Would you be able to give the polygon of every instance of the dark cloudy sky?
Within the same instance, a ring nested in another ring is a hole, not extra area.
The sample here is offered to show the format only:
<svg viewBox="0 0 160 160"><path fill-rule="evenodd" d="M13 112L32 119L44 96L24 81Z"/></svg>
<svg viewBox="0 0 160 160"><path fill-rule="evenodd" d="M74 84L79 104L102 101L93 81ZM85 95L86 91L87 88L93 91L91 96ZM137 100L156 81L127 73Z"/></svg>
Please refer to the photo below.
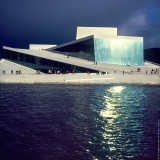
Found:
<svg viewBox="0 0 160 160"><path fill-rule="evenodd" d="M160 0L0 0L0 47L5 46L15 47L20 48L28 48L28 44L59 44L74 40L76 36L76 26L102 27L118 27L118 35L135 36L140 36L144 37L144 47L147 48L156 47L160 47Z"/></svg>

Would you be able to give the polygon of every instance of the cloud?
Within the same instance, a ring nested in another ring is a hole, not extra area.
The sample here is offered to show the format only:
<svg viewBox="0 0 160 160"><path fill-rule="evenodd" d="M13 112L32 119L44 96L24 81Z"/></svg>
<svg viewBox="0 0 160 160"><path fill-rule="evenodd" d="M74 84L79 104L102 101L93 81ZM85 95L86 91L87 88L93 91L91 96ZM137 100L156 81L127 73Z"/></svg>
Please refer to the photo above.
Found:
<svg viewBox="0 0 160 160"><path fill-rule="evenodd" d="M137 36L137 32L138 33L145 29L146 25L146 19L145 15L141 13L142 14L137 14L132 17L126 21L126 22L121 25L120 24L119 30L119 34L126 35L130 35L135 36L133 35Z"/></svg>
<svg viewBox="0 0 160 160"><path fill-rule="evenodd" d="M160 22L160 0L136 0L132 1L124 0L69 0L68 1L64 0L26 0L28 1L16 0L13 1L9 0L1 0L0 3L1 8L0 13L0 46L5 45L13 47L18 47L22 48L29 43L54 43L59 44L75 39L76 29L77 26L104 27L118 27L118 34L126 36L142 36L145 40L145 44L152 46L158 45L158 43L155 39L159 40L160 35L160 26L158 26ZM151 44L145 39L149 39L152 38Z"/></svg>
<svg viewBox="0 0 160 160"><path fill-rule="evenodd" d="M144 27L146 25L145 16L146 15L137 15L137 16L130 19L129 25L133 27Z"/></svg>
<svg viewBox="0 0 160 160"><path fill-rule="evenodd" d="M160 9L160 5L158 5L152 4L152 5L145 7L140 10L138 10L131 16L120 24L118 28L118 33L119 35L130 36L137 36L144 37L144 48L149 48L160 47ZM158 2L157 4L159 4Z"/></svg>

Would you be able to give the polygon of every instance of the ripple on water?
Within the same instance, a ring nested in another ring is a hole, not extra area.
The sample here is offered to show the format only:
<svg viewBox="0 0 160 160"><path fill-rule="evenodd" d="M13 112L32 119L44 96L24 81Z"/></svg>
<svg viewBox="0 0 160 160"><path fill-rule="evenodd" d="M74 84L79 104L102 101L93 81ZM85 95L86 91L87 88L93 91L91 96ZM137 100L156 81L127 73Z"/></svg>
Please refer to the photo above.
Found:
<svg viewBox="0 0 160 160"><path fill-rule="evenodd" d="M160 86L119 86L97 85L25 85L1 84L0 97L0 125L1 129L0 134L1 138L0 153L0 159L12 159L13 156L16 159L46 159L50 160L55 159L141 159L145 158L152 159L157 159L157 132L159 113L158 113L160 101L159 96L160 90Z"/></svg>

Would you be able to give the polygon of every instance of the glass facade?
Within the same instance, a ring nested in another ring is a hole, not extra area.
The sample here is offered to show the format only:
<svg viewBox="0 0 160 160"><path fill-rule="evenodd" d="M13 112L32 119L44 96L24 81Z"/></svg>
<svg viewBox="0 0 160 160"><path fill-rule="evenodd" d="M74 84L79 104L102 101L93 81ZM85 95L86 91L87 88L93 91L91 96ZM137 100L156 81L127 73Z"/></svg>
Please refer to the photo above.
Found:
<svg viewBox="0 0 160 160"><path fill-rule="evenodd" d="M86 73L88 70L90 73L94 73L97 71L89 69L88 69L81 67L64 63L55 61L48 59L43 58L29 55L21 53L8 50L4 49L3 50L3 58L9 60L13 62L32 69L37 70L41 70L41 72L48 73L48 70L52 70L54 74L55 69L57 72L58 70L62 73L72 73L73 71L73 70L79 73Z"/></svg>
<svg viewBox="0 0 160 160"><path fill-rule="evenodd" d="M54 50L55 51L61 54L65 54L66 55L75 57L91 61L93 61L101 63L120 64L125 65L143 65L144 63L143 50L143 40L139 40L114 38L91 38L93 39L86 40L81 42L68 45Z"/></svg>
<svg viewBox="0 0 160 160"><path fill-rule="evenodd" d="M144 64L143 51L143 40L122 39L106 38L95 38L94 41L94 48L95 60L96 62L105 63L117 64L132 65L142 65Z"/></svg>
<svg viewBox="0 0 160 160"><path fill-rule="evenodd" d="M95 61L94 50L94 41L92 37L91 39L85 40L81 42L75 43L62 47L61 47L57 49L52 50L53 52L56 51L57 53L64 54L70 56L79 58L91 61Z"/></svg>

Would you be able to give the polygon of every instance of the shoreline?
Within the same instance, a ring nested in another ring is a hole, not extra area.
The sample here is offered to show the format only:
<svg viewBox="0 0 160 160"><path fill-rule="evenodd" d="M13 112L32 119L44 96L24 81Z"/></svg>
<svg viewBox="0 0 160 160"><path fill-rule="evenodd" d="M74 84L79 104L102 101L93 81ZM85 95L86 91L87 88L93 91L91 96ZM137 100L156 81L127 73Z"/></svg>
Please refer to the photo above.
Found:
<svg viewBox="0 0 160 160"><path fill-rule="evenodd" d="M0 84L64 84L83 85L157 85L155 86L160 85L160 75L155 75L147 74L149 75L141 74L127 74L127 73L123 75L124 74L107 74L101 75L103 74L98 75L93 73L89 74L83 73L79 73L77 74L64 74L66 75L60 74L39 74L41 75L35 74L31 74L23 75L25 74L19 75L0 75Z"/></svg>
<svg viewBox="0 0 160 160"><path fill-rule="evenodd" d="M33 85L39 84L43 84L58 85L64 84L69 85L130 85L137 86L135 85L140 86L140 85L149 86L160 86L160 82L159 84L152 84L150 83L151 84L146 83L148 84L140 83L67 83L59 82L55 82L49 83L51 82L45 83L41 82L37 83L25 83L19 82L15 83L14 81L14 83L10 82L11 83L6 82L8 83L2 82L0 82L0 84L26 84L31 85L35 84Z"/></svg>

